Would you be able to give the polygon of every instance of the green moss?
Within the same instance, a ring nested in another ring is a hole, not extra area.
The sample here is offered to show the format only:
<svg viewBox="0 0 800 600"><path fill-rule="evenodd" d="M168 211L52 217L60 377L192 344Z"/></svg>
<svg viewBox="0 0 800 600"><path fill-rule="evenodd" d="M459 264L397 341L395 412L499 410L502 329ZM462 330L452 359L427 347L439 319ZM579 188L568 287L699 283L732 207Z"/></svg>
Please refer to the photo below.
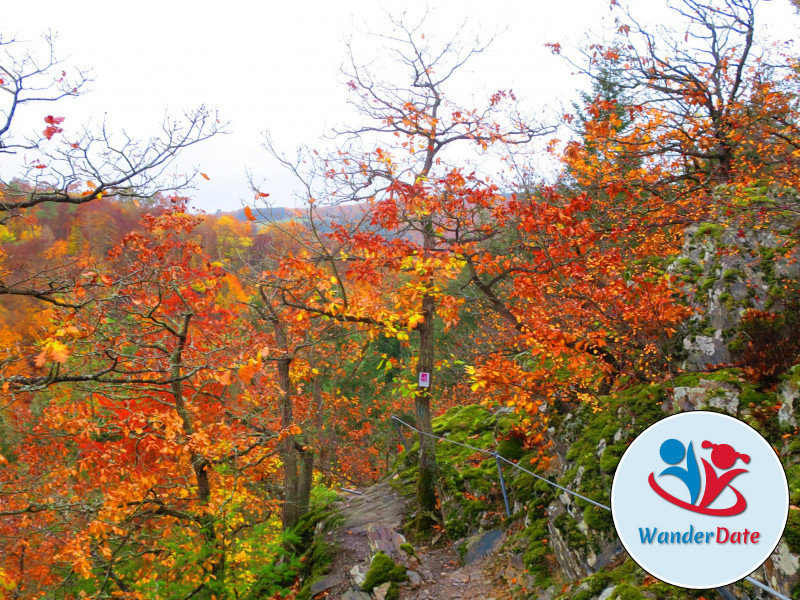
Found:
<svg viewBox="0 0 800 600"><path fill-rule="evenodd" d="M602 471L610 475L614 474L623 454L627 448L627 444L614 444L614 445L606 447L601 456L600 461L600 467Z"/></svg>
<svg viewBox="0 0 800 600"><path fill-rule="evenodd" d="M800 510L792 509L789 512L787 523L783 537L789 547L790 551L795 554L800 554Z"/></svg>
<svg viewBox="0 0 800 600"><path fill-rule="evenodd" d="M405 568L395 563L388 555L383 552L378 552L373 558L371 564L361 588L365 591L370 592L377 586L387 582L399 582L406 581L407 577Z"/></svg>
<svg viewBox="0 0 800 600"><path fill-rule="evenodd" d="M586 549L588 542L586 537L577 526L574 518L567 513L563 513L554 520L554 525L560 532L570 548L577 549Z"/></svg>
<svg viewBox="0 0 800 600"><path fill-rule="evenodd" d="M385 596L385 600L399 600L400 596L400 590L399 586L396 582L392 582L389 587Z"/></svg>
<svg viewBox="0 0 800 600"><path fill-rule="evenodd" d="M743 405L747 406L751 404L755 406L773 405L777 402L777 398L775 394L770 394L759 391L756 390L754 386L748 386L740 393L740 399Z"/></svg>
<svg viewBox="0 0 800 600"><path fill-rule="evenodd" d="M728 348L731 353L735 355L742 353L746 348L746 344L744 340L740 338L736 338L728 344Z"/></svg>
<svg viewBox="0 0 800 600"><path fill-rule="evenodd" d="M473 434L485 429L484 425L486 421L491 415L486 409L479 405L455 406L433 421L433 432L440 435L446 432L464 432Z"/></svg>
<svg viewBox="0 0 800 600"><path fill-rule="evenodd" d="M618 600L639 600L645 597L639 590L627 584L623 583L615 587L614 593Z"/></svg>
<svg viewBox="0 0 800 600"><path fill-rule="evenodd" d="M742 370L735 368L731 368L727 369L720 369L720 370L708 373L702 373L700 376L701 379L706 380L739 384L742 382Z"/></svg>
<svg viewBox="0 0 800 600"><path fill-rule="evenodd" d="M699 237L705 236L709 236L716 240L719 240L723 231L724 231L724 227L721 225L713 223L704 223L699 226L697 232L696 236Z"/></svg>
<svg viewBox="0 0 800 600"><path fill-rule="evenodd" d="M520 459L524 455L523 442L520 438L512 437L514 438L504 439L500 440L496 450L498 454L510 460L515 461Z"/></svg>
<svg viewBox="0 0 800 600"><path fill-rule="evenodd" d="M726 269L722 274L722 280L726 283L734 283L740 279L744 279L744 274L741 270L735 269Z"/></svg>
<svg viewBox="0 0 800 600"><path fill-rule="evenodd" d="M402 543L404 544L400 544L399 548L404 551L404 552L410 556L412 556L416 557L417 556L414 548L411 544L407 543Z"/></svg>
<svg viewBox="0 0 800 600"><path fill-rule="evenodd" d="M468 534L469 530L461 515L454 511L454 516L447 519L444 524L445 530L449 538L455 540L463 538Z"/></svg>
<svg viewBox="0 0 800 600"><path fill-rule="evenodd" d="M584 511L584 519L589 527L598 531L610 531L613 527L613 520L610 512L604 509L592 505Z"/></svg>
<svg viewBox="0 0 800 600"><path fill-rule="evenodd" d="M674 385L677 387L695 387L698 385L700 378L699 374L694 372L690 373L684 373L679 375L674 378Z"/></svg>
<svg viewBox="0 0 800 600"><path fill-rule="evenodd" d="M736 303L734 297L728 292L723 292L719 297L719 301L728 311L732 311L735 307Z"/></svg>

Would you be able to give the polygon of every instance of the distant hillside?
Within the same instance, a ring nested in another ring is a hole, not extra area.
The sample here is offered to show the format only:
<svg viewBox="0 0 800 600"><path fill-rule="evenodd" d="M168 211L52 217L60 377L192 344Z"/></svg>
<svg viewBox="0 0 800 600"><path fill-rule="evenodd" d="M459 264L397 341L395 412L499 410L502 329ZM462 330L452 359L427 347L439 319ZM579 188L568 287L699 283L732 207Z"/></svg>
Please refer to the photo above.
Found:
<svg viewBox="0 0 800 600"><path fill-rule="evenodd" d="M352 220L362 217L367 208L366 204L347 204L334 206L320 206L315 208L316 215L324 219L334 218L346 220ZM253 213L259 221L283 221L295 218L305 218L307 214L305 208L278 207L264 207L253 209ZM216 216L228 215L240 221L248 221L244 208L234 211L217 211Z"/></svg>

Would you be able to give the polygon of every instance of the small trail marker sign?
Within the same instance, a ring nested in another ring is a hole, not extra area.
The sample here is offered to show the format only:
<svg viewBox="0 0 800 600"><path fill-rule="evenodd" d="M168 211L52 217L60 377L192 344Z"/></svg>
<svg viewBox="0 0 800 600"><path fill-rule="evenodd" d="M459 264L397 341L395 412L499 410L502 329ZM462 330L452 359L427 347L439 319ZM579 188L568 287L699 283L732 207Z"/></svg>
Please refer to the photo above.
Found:
<svg viewBox="0 0 800 600"><path fill-rule="evenodd" d="M430 373L426 372L420 372L419 377L418 386L424 388L430 387Z"/></svg>

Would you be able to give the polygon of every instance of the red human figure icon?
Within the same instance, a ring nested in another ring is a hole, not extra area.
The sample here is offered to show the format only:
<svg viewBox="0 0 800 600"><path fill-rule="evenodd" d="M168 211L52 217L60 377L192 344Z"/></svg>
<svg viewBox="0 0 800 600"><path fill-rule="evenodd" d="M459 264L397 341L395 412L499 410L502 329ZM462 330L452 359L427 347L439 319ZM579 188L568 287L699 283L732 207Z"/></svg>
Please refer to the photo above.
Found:
<svg viewBox="0 0 800 600"><path fill-rule="evenodd" d="M715 470L705 459L701 459L705 472L705 490L700 505L701 509L709 506L730 483L736 476L749 471L740 468L725 472L718 476ZM720 469L730 469L739 458L747 465L750 461L749 455L738 453L729 444L715 444L706 440L701 445L703 449L713 448L711 455L712 464ZM736 494L737 501L733 509L741 509L729 514L737 514L743 511L746 506L746 501L737 489L730 486L731 490Z"/></svg>

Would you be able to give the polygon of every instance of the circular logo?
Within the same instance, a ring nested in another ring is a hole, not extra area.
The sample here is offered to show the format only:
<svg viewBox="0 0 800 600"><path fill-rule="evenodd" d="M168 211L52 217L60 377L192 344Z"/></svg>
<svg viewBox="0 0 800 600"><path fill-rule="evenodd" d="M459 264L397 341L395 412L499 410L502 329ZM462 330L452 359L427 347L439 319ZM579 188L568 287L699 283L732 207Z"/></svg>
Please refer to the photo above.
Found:
<svg viewBox="0 0 800 600"><path fill-rule="evenodd" d="M763 437L748 425L730 416L714 412L694 411L670 416L649 427L632 442L621 459L614 477L611 498L612 515L618 536L631 557L650 574L670 584L686 588L703 589L724 586L745 577L757 569L772 554L780 539L788 518L789 496L786 476L775 451Z"/></svg>

